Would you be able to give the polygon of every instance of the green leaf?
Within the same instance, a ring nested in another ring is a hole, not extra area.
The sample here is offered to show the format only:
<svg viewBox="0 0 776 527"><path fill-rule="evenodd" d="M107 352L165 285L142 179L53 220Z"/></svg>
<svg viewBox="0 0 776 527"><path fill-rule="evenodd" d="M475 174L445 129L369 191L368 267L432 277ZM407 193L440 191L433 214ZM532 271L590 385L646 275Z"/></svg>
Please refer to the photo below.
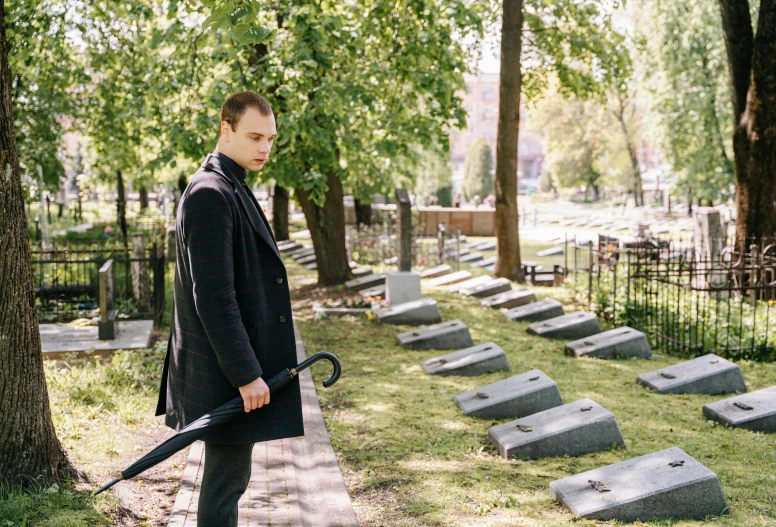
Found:
<svg viewBox="0 0 776 527"><path fill-rule="evenodd" d="M275 33L274 31L259 25L243 23L235 26L234 31L235 40L239 43L245 45L254 45L259 44L271 39Z"/></svg>

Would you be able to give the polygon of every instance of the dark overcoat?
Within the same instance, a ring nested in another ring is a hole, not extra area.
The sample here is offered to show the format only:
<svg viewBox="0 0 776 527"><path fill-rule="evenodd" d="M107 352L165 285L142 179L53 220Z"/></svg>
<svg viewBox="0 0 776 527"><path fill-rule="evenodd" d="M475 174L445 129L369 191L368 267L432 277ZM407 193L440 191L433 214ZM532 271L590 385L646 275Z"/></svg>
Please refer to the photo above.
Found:
<svg viewBox="0 0 776 527"><path fill-rule="evenodd" d="M219 154L210 154L192 179L181 197L177 215L175 296L170 338L160 390L156 416L166 414L165 425L178 430L224 403L240 395L238 388L252 382L260 376L266 380L279 371L297 364L295 340L286 270L265 216L241 179L225 166L232 160L221 163ZM210 432L203 440L221 444L243 444L304 435L299 383L295 381L272 396L270 404L248 413L242 413L231 422Z"/></svg>

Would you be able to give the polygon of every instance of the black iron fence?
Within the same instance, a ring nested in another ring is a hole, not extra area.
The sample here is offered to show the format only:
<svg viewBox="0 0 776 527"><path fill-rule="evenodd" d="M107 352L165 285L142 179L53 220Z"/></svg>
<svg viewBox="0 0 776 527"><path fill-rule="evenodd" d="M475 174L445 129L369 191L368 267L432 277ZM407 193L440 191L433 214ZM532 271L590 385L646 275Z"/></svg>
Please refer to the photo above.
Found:
<svg viewBox="0 0 776 527"><path fill-rule="evenodd" d="M573 247L573 258L569 265L569 286L573 288L579 303L613 325L629 325L647 334L653 347L666 353L684 356L696 356L712 352L731 359L776 360L776 331L772 322L776 314L776 245L770 240L739 242L727 239L714 240L703 250L697 249L692 239L674 239L646 238L624 243L614 238L599 236L598 243L589 242L586 258L579 257L580 247Z"/></svg>

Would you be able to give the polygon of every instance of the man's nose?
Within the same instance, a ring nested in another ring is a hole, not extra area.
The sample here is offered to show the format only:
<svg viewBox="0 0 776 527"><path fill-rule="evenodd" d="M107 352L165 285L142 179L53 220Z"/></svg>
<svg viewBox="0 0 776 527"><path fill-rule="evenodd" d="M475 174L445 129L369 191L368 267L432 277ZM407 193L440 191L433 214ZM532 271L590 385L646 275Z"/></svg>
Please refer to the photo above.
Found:
<svg viewBox="0 0 776 527"><path fill-rule="evenodd" d="M262 153L269 153L271 146L269 142L270 141L264 140L259 142L259 152Z"/></svg>

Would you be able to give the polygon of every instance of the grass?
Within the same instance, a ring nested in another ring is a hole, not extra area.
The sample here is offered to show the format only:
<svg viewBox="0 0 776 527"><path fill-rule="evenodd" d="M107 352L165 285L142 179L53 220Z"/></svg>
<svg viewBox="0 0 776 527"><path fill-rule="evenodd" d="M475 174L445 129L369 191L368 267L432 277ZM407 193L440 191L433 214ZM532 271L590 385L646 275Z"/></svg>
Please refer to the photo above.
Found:
<svg viewBox="0 0 776 527"><path fill-rule="evenodd" d="M362 318L312 319L309 307L312 295L337 294L310 288L314 274L291 262L296 312L308 353L327 350L337 354L343 362L343 380L328 390L318 389L328 428L360 521L363 526L501 526L616 525L616 522L597 522L573 519L570 513L549 499L549 481L676 445L718 474L728 501L730 513L703 521L652 521L641 525L660 526L776 526L776 441L775 436L721 427L704 419L700 410L705 403L722 398L702 395L658 395L636 385L636 375L680 361L669 357L615 361L566 358L561 343L527 335L525 323L512 323L495 311L480 307L476 300L436 291L424 291L438 301L445 321L460 317L469 327L475 343L494 341L505 350L515 374L537 367L556 380L566 403L589 396L616 414L627 448L573 458L563 457L531 461L501 458L487 440L487 428L504 421L474 419L462 414L451 399L455 394L508 377L512 373L494 373L476 378L426 376L418 362L442 353L433 351L406 351L395 344L395 334L410 328L381 325ZM739 363L750 391L776 384L776 364ZM540 289L537 293L568 300L569 290ZM316 380L323 381L328 372L316 370Z"/></svg>

